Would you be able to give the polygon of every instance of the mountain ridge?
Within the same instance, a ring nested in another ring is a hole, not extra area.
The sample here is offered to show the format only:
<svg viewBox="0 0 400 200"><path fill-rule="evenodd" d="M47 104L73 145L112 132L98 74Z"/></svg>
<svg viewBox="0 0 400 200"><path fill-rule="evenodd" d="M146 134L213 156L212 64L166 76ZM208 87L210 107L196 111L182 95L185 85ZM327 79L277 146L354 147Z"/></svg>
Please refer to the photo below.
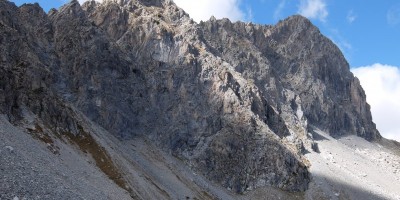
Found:
<svg viewBox="0 0 400 200"><path fill-rule="evenodd" d="M381 137L373 122L364 92L338 48L304 17L293 16L273 26L239 22L233 23L227 19L217 20L213 18L206 22L196 23L171 1L125 1L107 0L102 3L87 1L82 6L76 0L46 14L37 4L18 7L7 1L1 0L2 51L1 88L1 111L14 126L30 127L37 123L54 137L97 135L91 124L97 125L122 141L145 138L178 158L211 181L237 193L244 193L260 187L271 186L290 191L305 191L311 179L308 169L310 164L303 154L317 148L312 132L314 126L328 132L333 136L356 135L372 141L380 141ZM131 181L124 178L132 196L139 195ZM27 123L27 112L36 119Z"/></svg>

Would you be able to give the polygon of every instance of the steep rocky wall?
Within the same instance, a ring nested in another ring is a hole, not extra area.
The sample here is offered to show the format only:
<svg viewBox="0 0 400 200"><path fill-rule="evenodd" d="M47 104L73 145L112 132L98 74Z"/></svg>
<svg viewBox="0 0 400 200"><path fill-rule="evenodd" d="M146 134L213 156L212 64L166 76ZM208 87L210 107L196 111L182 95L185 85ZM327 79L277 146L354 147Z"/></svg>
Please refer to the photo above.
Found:
<svg viewBox="0 0 400 200"><path fill-rule="evenodd" d="M35 113L40 117L53 129L62 132L66 132L77 133L77 124L72 113L50 88L54 78L50 67L55 64L55 58L51 48L51 26L46 15L38 4L30 5L25 5L19 8L7 2L2 1L1 4L3 17L1 23L3 27L0 34L2 35L1 48L3 59L0 70L0 95L2 99L0 105L1 113L7 114L11 122L16 123L24 118L25 113L31 111Z"/></svg>
<svg viewBox="0 0 400 200"><path fill-rule="evenodd" d="M212 19L200 24L205 41L213 50L218 55L227 60L245 77L253 79L262 92L265 98L276 108L286 110L280 114L291 112L297 113L298 108L301 108L308 123L325 130L335 136L350 134L355 134L370 140L381 139L372 120L369 106L366 102L365 94L358 81L349 70L349 66L339 49L305 18L300 16L292 16L274 26L263 26L240 22L232 23L227 19L219 20ZM296 99L301 102L299 106L288 107L287 95L281 91L293 92Z"/></svg>
<svg viewBox="0 0 400 200"><path fill-rule="evenodd" d="M369 140L380 139L380 136L372 120L369 106L366 102L365 94L358 81L349 70L349 65L340 51L332 42L322 35L317 28L312 25L310 21L299 16L294 16L276 25L272 31L271 36L279 44L275 48L278 53L282 55L283 66L290 66L282 71L281 76L287 87L292 88L301 95L305 109L305 113L309 122L326 130L333 135L356 134ZM281 32L293 33L289 35L280 34ZM320 108L312 107L320 104Z"/></svg>
<svg viewBox="0 0 400 200"><path fill-rule="evenodd" d="M164 9L144 6L135 1L130 1L117 8L116 3L108 1L102 5L89 3L82 6L89 12L89 18L98 26L105 30L108 34L120 47L137 61L138 67L145 76L151 106L147 115L156 117L151 121L153 130L151 137L163 142L167 149L171 149L175 155L196 163L195 165L209 177L238 192L266 184L276 185L286 189L297 190L307 187L301 180L308 180L304 166L292 168L296 171L296 183L287 180L287 174L278 177L285 177L281 180L274 174L282 164L286 167L287 163L268 163L268 159L288 158L296 166L298 162L298 150L295 146L289 151L282 149L283 154L257 156L253 160L266 168L262 171L248 166L250 161L246 159L259 152L271 152L270 146L277 147L281 142L275 134L282 136L289 132L276 113L260 95L258 90L251 81L243 79L240 74L233 71L230 64L210 53L199 34L196 24L171 2L164 2ZM243 149L242 156L235 158L229 157L230 162L225 162L224 157L218 152L222 150L231 155L237 154L238 149ZM240 145L236 144L232 146L231 141L223 138L234 138L236 134L247 139ZM270 128L276 131L273 137L258 137L261 131L271 133ZM113 24L117 30L122 30L123 25L127 24L126 32L122 34L113 31L109 24ZM244 146L250 146L257 141L261 144L270 143L256 148L240 148ZM263 122L251 111L265 113ZM241 160L239 167L232 168L235 162ZM160 62L157 67L152 64L151 59ZM217 142L219 151L210 147ZM223 167L227 172L221 173ZM114 16L107 19L103 16ZM221 134L225 136L216 137ZM249 138L254 138L252 142Z"/></svg>
<svg viewBox="0 0 400 200"><path fill-rule="evenodd" d="M180 158L211 180L239 193L258 187L269 185L292 191L304 191L310 179L307 168L308 162L302 155L313 143L307 130L309 124L329 130L334 135L348 133L357 134L369 139L376 139L380 137L372 121L362 88L351 73L340 51L303 17L295 16L275 26L265 26L240 23L233 24L228 20L212 20L198 25L182 10L170 1L105 0L102 4L90 1L81 6L74 0L57 10L52 10L47 14L37 5L25 5L19 8L4 0L0 0L0 14L2 63L1 68L1 112L7 114L15 122L24 117L23 110L27 109L35 114L55 130L79 135L79 119L71 108L76 108L88 118L123 140L139 137L149 138L165 150ZM307 39L301 35L311 35Z"/></svg>

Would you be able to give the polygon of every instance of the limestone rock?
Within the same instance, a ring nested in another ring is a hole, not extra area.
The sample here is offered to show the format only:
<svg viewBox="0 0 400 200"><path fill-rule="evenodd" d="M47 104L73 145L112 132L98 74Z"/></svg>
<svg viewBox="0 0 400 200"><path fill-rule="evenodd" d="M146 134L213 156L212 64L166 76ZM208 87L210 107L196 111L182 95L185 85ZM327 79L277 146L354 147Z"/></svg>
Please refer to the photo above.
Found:
<svg viewBox="0 0 400 200"><path fill-rule="evenodd" d="M85 117L124 141L138 137L148 138L166 151L183 160L210 180L239 193L267 185L291 191L305 191L310 180L307 161L302 154L314 144L308 130L311 125L328 131L333 135L356 134L370 140L381 138L373 123L365 95L358 81L349 70L349 66L337 47L325 37L305 18L298 16L290 17L274 26L264 26L241 22L233 23L226 19L209 21L197 24L170 0L143 1L139 0L107 0L102 3L88 1L81 6L76 0L46 14L37 4L18 7L7 1L0 0L0 52L2 64L0 70L0 112L7 115L15 125L24 119L23 109L27 109L36 115L55 133L79 135L86 126L81 120Z"/></svg>

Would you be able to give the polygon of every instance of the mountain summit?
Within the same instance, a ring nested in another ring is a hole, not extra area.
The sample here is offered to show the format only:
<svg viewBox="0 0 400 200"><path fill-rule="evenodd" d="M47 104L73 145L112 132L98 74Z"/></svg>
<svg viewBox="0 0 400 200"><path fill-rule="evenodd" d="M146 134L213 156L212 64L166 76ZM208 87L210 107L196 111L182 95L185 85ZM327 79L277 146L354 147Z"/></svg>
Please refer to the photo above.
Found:
<svg viewBox="0 0 400 200"><path fill-rule="evenodd" d="M46 194L49 198L63 196L70 198L138 199L235 198L261 188L269 188L269 194L296 199L296 195L309 190L312 179L310 159L304 155L319 152L318 141L322 136L318 131L329 133L323 137L331 139L358 136L372 142L383 141L373 122L365 94L357 78L350 72L348 64L339 49L303 16L292 16L273 26L213 19L197 24L170 0L106 0L102 3L88 1L82 5L73 1L46 14L37 4L25 4L19 7L6 0L0 0L0 113L4 144L13 148L0 164L0 168L5 169L11 178L21 182L18 188L4 184L0 198L11 198L18 195L30 198ZM18 163L25 168L24 158L33 164L32 170L38 170L47 176L33 173L25 175L42 183L41 190L23 192L33 185L14 176L20 168L13 168L3 163ZM37 161L50 162L49 158L62 167L43 166ZM28 146L34 154L29 154ZM75 181L81 182L75 187Z"/></svg>

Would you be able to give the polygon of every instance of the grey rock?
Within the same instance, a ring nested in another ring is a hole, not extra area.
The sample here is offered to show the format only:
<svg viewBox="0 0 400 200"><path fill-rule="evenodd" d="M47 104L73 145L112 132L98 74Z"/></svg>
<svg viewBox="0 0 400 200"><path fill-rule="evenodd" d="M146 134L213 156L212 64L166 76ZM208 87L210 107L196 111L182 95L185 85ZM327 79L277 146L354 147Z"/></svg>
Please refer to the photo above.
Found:
<svg viewBox="0 0 400 200"><path fill-rule="evenodd" d="M238 72L242 73L245 78L253 79L265 98L274 108L286 109L282 114L300 109L308 123L337 136L348 134L356 134L369 140L381 139L372 120L369 106L366 102L365 94L358 81L349 70L349 66L339 49L327 38L322 35L316 27L312 25L310 21L301 16L292 16L274 26L264 26L242 23L244 22L231 23L228 19L209 21L200 24L205 40L216 54L233 64ZM288 99L287 92L293 93L294 97ZM296 98L298 104L292 99Z"/></svg>
<svg viewBox="0 0 400 200"><path fill-rule="evenodd" d="M381 138L372 121L370 109L358 80L350 73L348 64L337 47L325 37L305 18L298 16L290 17L274 26L265 26L239 22L233 23L226 19L209 21L196 24L184 11L168 0L143 1L139 0L107 0L102 3L88 1L81 6L77 1L72 1L57 10L51 10L47 15L37 4L18 7L7 1L0 0L0 52L2 64L0 70L0 113L5 114L14 125L21 125L25 118L24 108L35 114L54 135L81 135L83 130L93 133L83 119L87 119L103 128L121 140L128 140L137 137L148 138L164 150L181 159L210 180L234 191L240 193L262 186L272 186L291 191L303 191L307 189L310 178L307 161L302 154L308 149L316 149L308 131L310 126L316 126L335 136L347 134L356 134L370 140L376 140Z"/></svg>
<svg viewBox="0 0 400 200"><path fill-rule="evenodd" d="M6 149L11 153L15 152L14 151L14 148L11 146L5 146L5 150Z"/></svg>

